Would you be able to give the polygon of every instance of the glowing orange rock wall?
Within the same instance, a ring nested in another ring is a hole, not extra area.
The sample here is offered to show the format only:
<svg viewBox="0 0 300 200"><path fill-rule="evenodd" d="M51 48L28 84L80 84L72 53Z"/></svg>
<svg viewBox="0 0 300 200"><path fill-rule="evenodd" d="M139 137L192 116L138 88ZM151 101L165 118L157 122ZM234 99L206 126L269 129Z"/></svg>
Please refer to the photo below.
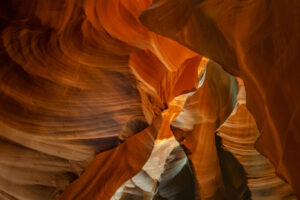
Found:
<svg viewBox="0 0 300 200"><path fill-rule="evenodd" d="M204 199L295 198L289 185L276 176L269 161L254 149L254 139L247 145L260 161L252 168L247 161L252 157L243 153L243 144L234 152L234 145L247 138L243 128L250 127L254 138L258 133L254 120L244 105L239 107L236 98L238 91L238 81L226 72L244 79L247 96L246 104L256 121L262 136L257 141L258 150L273 162L276 171L293 186L295 194L299 195L299 139L297 132L299 128L299 72L297 56L299 49L299 6L297 2L234 1L160 0L153 1L149 0L40 0L30 0L22 1L13 0L0 2L0 145L0 199L129 199L133 198L152 199ZM252 174L268 175L269 181L259 179L264 185L253 183ZM162 150L161 144L169 147L171 151ZM236 139L230 140L231 134L235 134ZM228 126L235 122L239 126ZM269 194L261 195L258 190ZM217 62L209 61L203 55Z"/></svg>
<svg viewBox="0 0 300 200"><path fill-rule="evenodd" d="M299 100L300 70L299 65L300 41L299 37L300 25L299 2L295 0L291 1L252 1L186 0L158 0L147 10L143 12L140 18L143 23L151 30L171 38L201 54L210 58L222 65L226 71L244 79L247 96L247 106L257 122L261 135L256 144L259 151L268 157L275 166L276 172L286 179L292 186L299 198L300 184L299 180L300 174L300 162L294 162L300 159L299 154L300 139L298 134L299 126Z"/></svg>
<svg viewBox="0 0 300 200"><path fill-rule="evenodd" d="M218 129L217 135L222 138L222 147L234 155L245 169L247 176L247 184L251 192L251 199L296 199L290 186L275 175L274 166L263 156L256 150L254 146L255 142L260 135L255 122L252 116L246 108L246 95L244 86L241 80L239 82L239 91L235 107L231 114L226 120Z"/></svg>
<svg viewBox="0 0 300 200"><path fill-rule="evenodd" d="M101 194L92 192L99 187L97 182L85 177L95 173L101 169L105 172L97 174L103 185L102 177L111 174L103 166L109 157L114 161L109 167L113 170L118 160L127 153L135 152L136 146L130 145L130 141L137 146L139 140L134 137L115 149L107 151L137 132L143 138L143 131L149 125L153 126L153 119L156 119L175 96L195 88L198 80L198 65L202 57L171 40L148 31L138 20L139 13L150 5L151 1L130 2L110 1L49 1L45 1L31 1L19 4L15 1L1 3L1 23L1 40L0 99L1 143L9 143L1 148L4 150L1 174L1 195L17 198L39 199L43 197L51 199L58 195L90 165L92 169L81 175L85 181L76 182L71 187L71 194L68 189L61 198L73 198L79 194L78 198L93 197L110 198L120 185L140 170L150 154L157 130L153 132L152 137L141 144L141 159L136 157L133 163L125 159L128 163L120 166L119 170L128 173L114 188L107 188L108 180ZM164 131L159 137L169 137L172 133L169 128L169 132ZM21 161L20 165L15 164L22 155L27 162ZM147 58L151 68L147 67L141 58ZM84 184L92 184L83 191ZM131 165L135 169L127 170ZM104 152L95 157L96 153ZM114 27L110 25L117 22ZM181 52L180 57L176 52ZM43 164L43 160L49 164Z"/></svg>
<svg viewBox="0 0 300 200"><path fill-rule="evenodd" d="M200 199L222 199L226 194L224 187L215 140L215 132L227 117L233 108L234 96L237 90L234 77L227 74L218 66L214 63L210 62L209 61L202 77L203 82L197 91L186 100L183 110L179 115L172 123L172 125L175 136L185 148L193 166L194 172L197 182Z"/></svg>

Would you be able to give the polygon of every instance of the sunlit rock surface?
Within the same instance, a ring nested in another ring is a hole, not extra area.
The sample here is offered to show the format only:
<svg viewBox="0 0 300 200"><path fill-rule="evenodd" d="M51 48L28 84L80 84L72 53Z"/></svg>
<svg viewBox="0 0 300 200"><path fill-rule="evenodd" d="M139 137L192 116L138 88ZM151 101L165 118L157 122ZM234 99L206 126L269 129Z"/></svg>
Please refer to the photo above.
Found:
<svg viewBox="0 0 300 200"><path fill-rule="evenodd" d="M233 154L244 168L247 175L248 186L251 192L251 197L254 199L296 199L290 186L275 175L274 166L262 155L254 147L255 142L259 136L259 132L252 116L246 108L246 95L243 83L240 80L240 86L235 108L223 124L219 127L217 135L222 138L222 147Z"/></svg>
<svg viewBox="0 0 300 200"><path fill-rule="evenodd" d="M200 54L210 58L222 65L226 71L242 78L244 82L247 95L247 107L254 116L261 134L256 144L258 151L267 156L273 164L277 173L292 185L293 189L300 199L300 161L299 147L300 147L299 129L300 112L299 108L300 96L299 90L300 78L299 58L300 50L300 39L299 35L300 29L300 4L298 0L286 1L282 0L276 1L248 0L244 1L194 0L156 0L148 10L144 11L140 17L141 21L151 30L173 39L190 48Z"/></svg>
<svg viewBox="0 0 300 200"><path fill-rule="evenodd" d="M112 198L112 200L127 199L153 199L160 197L168 199L176 199L186 197L193 198L193 179L192 172L189 166L187 158L183 150L179 145L175 138L171 137L172 138L161 140L156 140L152 153L140 172L132 178L124 183L116 192ZM171 183L180 177L175 184ZM181 184L178 182L181 181Z"/></svg>
<svg viewBox="0 0 300 200"><path fill-rule="evenodd" d="M61 0L13 0L0 2L0 199L28 199L32 200L49 199L156 199L295 199L294 194L299 196L300 164L299 159L299 72L297 56L299 52L299 15L300 5L296 0L269 2L261 1L173 0ZM239 76L245 83L247 101L243 93L243 84L235 76Z"/></svg>
<svg viewBox="0 0 300 200"><path fill-rule="evenodd" d="M238 192L229 191L230 183L224 182L216 145L215 140L215 133L219 126L224 122L231 112L233 108L237 91L237 83L234 78L225 72L222 68L212 61L208 61L207 65L202 77L201 84L196 92L187 98L182 111L179 115L172 123L173 131L176 137L184 147L191 161L197 182L196 188L199 199L222 199L226 198L230 199L237 198L241 198L247 191L246 179L245 179L243 174L239 174L239 181L238 185L232 185L237 191L240 187L244 187L241 192L241 194L237 194Z"/></svg>

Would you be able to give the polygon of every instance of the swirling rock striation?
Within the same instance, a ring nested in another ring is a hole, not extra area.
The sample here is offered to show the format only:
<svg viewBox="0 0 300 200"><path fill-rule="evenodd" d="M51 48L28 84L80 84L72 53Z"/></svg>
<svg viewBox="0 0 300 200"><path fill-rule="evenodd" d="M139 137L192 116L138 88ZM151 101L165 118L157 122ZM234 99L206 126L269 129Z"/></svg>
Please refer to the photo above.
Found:
<svg viewBox="0 0 300 200"><path fill-rule="evenodd" d="M182 199L186 198L217 199L282 198L294 198L290 187L276 176L274 170L291 184L295 192L299 197L299 169L298 156L299 139L297 135L299 115L299 74L297 54L299 50L299 3L295 1L275 1L161 0L77 0L28 0L24 1L13 0L0 2L0 155L0 199L111 199ZM241 77L244 81L247 94L247 107L256 120L259 131L241 99L236 100L238 89L236 79L224 71L221 66L233 75ZM262 132L257 144L258 150L269 158L273 165L253 148L258 132ZM257 162L249 164L253 153ZM208 62L203 56L213 59Z"/></svg>
<svg viewBox="0 0 300 200"><path fill-rule="evenodd" d="M278 174L290 183L299 199L300 191L300 162L294 162L299 159L300 146L299 129L300 109L299 111L300 100L299 89L300 81L299 77L300 73L298 56L300 52L300 39L299 35L300 29L300 4L298 0L288 1L281 0L277 1L249 0L244 1L194 0L157 0L145 11L141 14L140 19L150 30L173 39L188 47L196 52L217 62L228 72L243 79L247 95L247 106L256 121L261 134L256 144L257 149L271 160Z"/></svg>
<svg viewBox="0 0 300 200"><path fill-rule="evenodd" d="M255 148L255 142L259 136L259 132L254 119L247 109L246 104L246 95L244 86L241 80L240 81L239 92L237 98L236 104L234 109L230 115L222 125L218 128L217 135L222 138L222 148L232 153L245 169L247 176L247 184L251 192L251 199L296 199L290 185L281 180L275 173L274 167L269 160L259 153Z"/></svg>

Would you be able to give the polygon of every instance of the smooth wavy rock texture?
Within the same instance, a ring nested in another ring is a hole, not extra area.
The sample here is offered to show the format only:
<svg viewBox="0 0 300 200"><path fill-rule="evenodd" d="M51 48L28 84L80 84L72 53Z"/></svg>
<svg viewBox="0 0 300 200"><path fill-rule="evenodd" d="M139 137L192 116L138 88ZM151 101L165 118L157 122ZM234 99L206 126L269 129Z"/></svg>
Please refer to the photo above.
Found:
<svg viewBox="0 0 300 200"><path fill-rule="evenodd" d="M124 183L116 192L112 198L112 200L127 199L154 199L159 197L167 199L182 198L188 198L193 199L193 185L194 187L192 172L189 166L187 158L183 150L179 145L175 138L171 137L172 138L161 140L156 140L152 153L140 172L132 178ZM172 182L177 181L175 184L172 189ZM177 183L179 179L183 182L181 184Z"/></svg>
<svg viewBox="0 0 300 200"><path fill-rule="evenodd" d="M275 174L274 166L262 155L255 149L254 144L259 136L259 132L256 125L255 121L249 112L246 107L246 95L244 86L241 80L236 103L234 110L226 120L218 129L217 135L222 138L222 147L233 154L245 169L247 175L248 185L253 199L296 199L290 186L284 182L278 177Z"/></svg>
<svg viewBox="0 0 300 200"><path fill-rule="evenodd" d="M172 128L175 136L184 147L191 161L195 175L196 183L196 189L198 191L198 199L222 199L225 197L229 199L241 198L244 194L235 194L236 192L229 191L230 183L224 182L222 174L222 170L215 141L215 132L222 123L224 122L231 112L233 108L237 91L237 83L234 77L231 76L222 70L222 68L212 61L208 61L206 68L202 77L202 84L196 92L188 97L184 105L183 110L172 123ZM246 180L241 172L238 182L236 190L243 186L244 188L243 192L247 192L247 187ZM236 172L239 173L238 169Z"/></svg>
<svg viewBox="0 0 300 200"><path fill-rule="evenodd" d="M228 199L294 199L300 195L300 176L299 99L300 74L297 56L300 52L300 3L295 0L287 1L248 0L244 1L192 0L12 0L0 2L0 199L41 200L56 199L67 200L130 200L134 199L173 200L205 199L209 200Z"/></svg>
<svg viewBox="0 0 300 200"><path fill-rule="evenodd" d="M247 96L247 107L256 120L261 135L256 144L258 151L267 156L273 164L277 173L291 184L299 199L300 197L300 161L300 140L298 132L300 125L300 95L299 91L300 77L299 59L300 49L300 11L300 4L298 0L286 1L282 0L276 1L251 0L241 1L236 0L230 1L208 0L157 0L145 11L141 14L140 19L150 30L173 39L188 47L196 52L213 60L222 65L225 70L244 79Z"/></svg>

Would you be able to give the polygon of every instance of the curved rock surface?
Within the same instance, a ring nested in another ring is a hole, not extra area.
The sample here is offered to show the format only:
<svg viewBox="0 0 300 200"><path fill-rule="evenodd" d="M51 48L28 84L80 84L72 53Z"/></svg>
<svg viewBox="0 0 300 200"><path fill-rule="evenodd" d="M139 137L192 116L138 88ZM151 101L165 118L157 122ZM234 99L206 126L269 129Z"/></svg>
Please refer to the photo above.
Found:
<svg viewBox="0 0 300 200"><path fill-rule="evenodd" d="M254 146L255 142L260 135L253 117L246 108L246 95L244 86L241 80L240 81L239 92L237 98L236 104L234 109L230 115L222 125L218 129L217 135L222 138L222 147L233 154L244 168L247 176L247 184L251 192L252 199L296 199L290 186L275 175L274 167L268 159L267 159L256 150Z"/></svg>
<svg viewBox="0 0 300 200"><path fill-rule="evenodd" d="M299 137L297 133L299 126L299 72L297 56L299 52L299 4L296 0L288 1L278 1L158 0L47 0L12 0L0 2L0 199L156 199L294 199L293 191L299 199ZM245 83L247 98L241 97L243 89L234 76L239 76ZM258 152L253 145L261 132L256 144Z"/></svg>
<svg viewBox="0 0 300 200"><path fill-rule="evenodd" d="M121 158L120 153L131 152L125 139L143 130L157 118L170 100L180 94L196 87L198 68L201 56L171 40L150 32L137 20L139 13L150 5L151 1L141 1L137 4L133 1L79 1L75 3L70 1L41 1L29 0L25 2L13 1L1 3L1 22L0 115L0 133L2 145L1 180L0 189L2 197L22 199L53 199L60 193L85 170L87 171L80 178L97 172L85 169L89 166L105 163L109 156L117 160ZM149 140L141 145L144 160L137 158L135 164L128 164L135 167L132 173L128 172L129 176L124 176L124 182L140 170L151 152L146 146L150 148L153 141ZM72 193L66 192L61 198L71 198L85 190L77 186L78 180L72 187ZM151 68L147 67L141 58L146 58L153 63ZM111 27L112 19L121 22L121 26ZM106 151L115 147L125 140L125 144L113 150ZM170 137L171 131L168 135L166 132L159 137ZM129 167L125 164L121 170L125 170ZM100 180L103 174L112 172L99 173ZM86 185L89 179L84 178L87 182L78 185ZM83 192L79 198L89 194ZM115 192L111 187L111 195ZM119 5L121 9L114 10ZM175 88L169 91L169 86ZM176 52L181 52L179 57Z"/></svg>
<svg viewBox="0 0 300 200"><path fill-rule="evenodd" d="M297 0L289 1L281 0L277 1L249 0L244 1L196 0L156 0L140 17L141 21L151 30L173 39L188 47L196 52L213 60L222 65L225 70L244 79L247 96L247 107L254 116L261 134L256 144L258 150L269 158L274 165L277 173L290 183L299 198L300 192L300 162L294 162L300 159L300 148L299 128L300 112L299 108L300 102L299 88L300 82L300 72L298 56L300 52L300 39L299 35L300 29L300 4Z"/></svg>
<svg viewBox="0 0 300 200"><path fill-rule="evenodd" d="M187 98L184 105L183 110L179 115L172 123L172 128L175 136L187 152L191 161L195 175L197 196L200 199L241 199L247 191L246 180L242 172L236 171L238 173L238 182L234 185L231 184L223 179L222 171L215 141L215 133L219 126L224 122L231 112L233 108L237 91L237 83L234 78L225 72L222 68L212 61L208 61L207 65L202 77L201 84L196 92ZM233 190L229 190L230 186L235 188ZM236 191L241 188L241 191Z"/></svg>

